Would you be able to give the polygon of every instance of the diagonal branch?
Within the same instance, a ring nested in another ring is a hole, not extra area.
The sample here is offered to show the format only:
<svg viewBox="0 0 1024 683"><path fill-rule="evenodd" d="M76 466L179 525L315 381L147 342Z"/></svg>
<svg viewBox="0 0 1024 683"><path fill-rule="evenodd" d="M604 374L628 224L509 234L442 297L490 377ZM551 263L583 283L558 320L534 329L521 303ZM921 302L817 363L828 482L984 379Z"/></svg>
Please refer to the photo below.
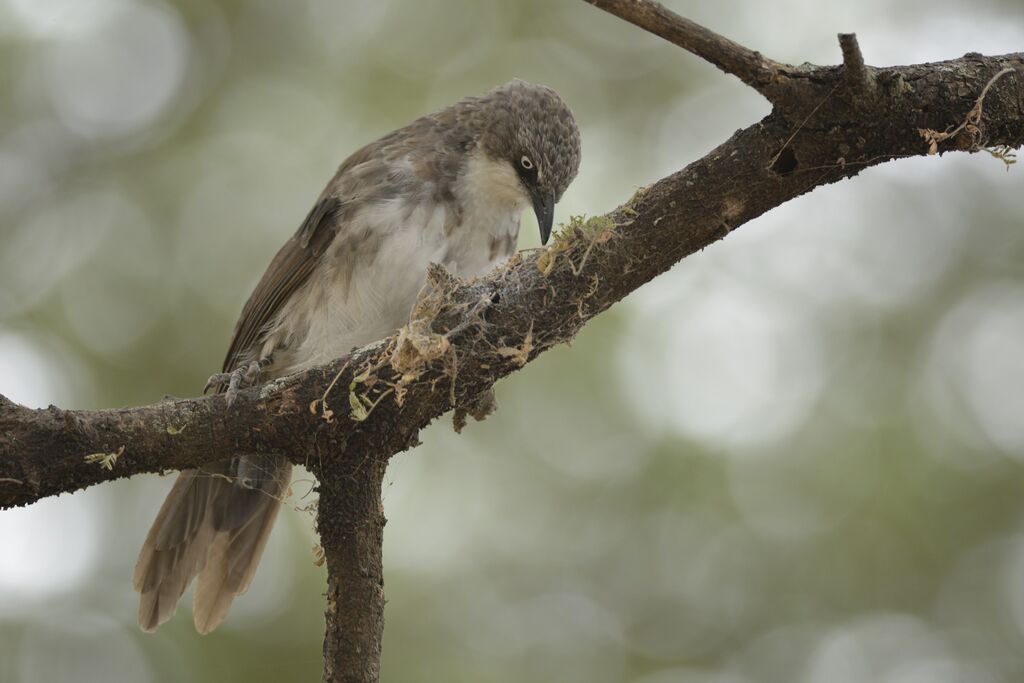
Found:
<svg viewBox="0 0 1024 683"><path fill-rule="evenodd" d="M687 255L705 247L764 212L815 188L857 174L861 169L898 157L929 154L933 145L922 140L919 129L960 131L934 143L934 149L978 150L978 141L1016 149L1024 140L1024 112L1021 108L1024 54L995 57L971 56L946 62L879 70L877 80L888 95L852 116L848 101L836 94L843 72L826 66L808 72L807 84L816 88L815 108L796 125L775 114L737 133L710 154L644 190L607 216L572 223L547 249L515 256L507 266L481 280L466 283L434 271L434 294L419 307L414 324L384 342L359 350L349 358L244 392L226 415L222 396L163 402L144 407L101 411L31 410L0 398L0 508L21 505L52 495L135 474L198 466L207 453L265 453L289 456L320 474L323 444L330 443L332 459L385 459L415 443L419 429L454 406L471 405L498 380L552 346L569 341L586 322ZM113 460L90 461L86 456L116 453L124 448ZM970 113L971 131L955 127ZM977 107L979 93L987 87L983 110Z"/></svg>
<svg viewBox="0 0 1024 683"><path fill-rule="evenodd" d="M788 78L786 74L797 68L770 59L673 12L659 3L648 0L584 0L590 4L618 17L668 41L698 56L739 79L762 94L773 103L785 94Z"/></svg>

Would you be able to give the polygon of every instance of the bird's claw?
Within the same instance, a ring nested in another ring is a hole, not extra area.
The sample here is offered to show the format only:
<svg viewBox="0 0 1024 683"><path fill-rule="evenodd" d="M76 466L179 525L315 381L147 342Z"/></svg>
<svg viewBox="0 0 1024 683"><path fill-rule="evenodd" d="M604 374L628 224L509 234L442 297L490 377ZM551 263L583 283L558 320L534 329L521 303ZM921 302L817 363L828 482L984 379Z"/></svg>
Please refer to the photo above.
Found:
<svg viewBox="0 0 1024 683"><path fill-rule="evenodd" d="M261 365L257 360L246 365L235 369L229 372L216 373L209 378L203 391L205 394L211 387L227 385L224 392L227 407L230 408L235 400L240 389L254 385L258 382L261 372Z"/></svg>

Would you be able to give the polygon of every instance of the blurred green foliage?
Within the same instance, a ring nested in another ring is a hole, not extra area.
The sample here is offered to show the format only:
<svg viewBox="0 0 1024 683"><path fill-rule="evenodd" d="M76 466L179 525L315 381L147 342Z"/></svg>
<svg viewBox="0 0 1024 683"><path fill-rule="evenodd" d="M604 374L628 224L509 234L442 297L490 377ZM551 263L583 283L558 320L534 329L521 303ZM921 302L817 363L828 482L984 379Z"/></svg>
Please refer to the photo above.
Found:
<svg viewBox="0 0 1024 683"><path fill-rule="evenodd" d="M1024 249L1018 172L978 154L897 162L792 202L684 263L590 325L571 348L554 350L499 386L500 412L457 438L445 422L426 430L423 447L394 459L385 492L387 620L383 676L390 681L691 683L1022 680L1024 640L1024 418ZM559 214L600 214L768 113L759 96L704 63L578 1L426 0L364 3L330 0L0 0L0 392L28 404L102 409L195 394L220 364L237 312L263 269L347 153L417 116L516 76L552 85L572 104L583 130L584 165ZM130 573L138 547L170 481L155 476L104 486L0 515L0 681L245 681L318 680L324 572L313 565L311 514L285 511L253 587L211 637L195 635L186 607L153 637L137 632ZM1024 12L1019 2L788 3L669 3L673 8L779 60L837 62L836 31L857 30L868 63L903 63L1020 49ZM298 475L293 508L310 504L308 475ZM536 246L535 227L525 217L522 246Z"/></svg>

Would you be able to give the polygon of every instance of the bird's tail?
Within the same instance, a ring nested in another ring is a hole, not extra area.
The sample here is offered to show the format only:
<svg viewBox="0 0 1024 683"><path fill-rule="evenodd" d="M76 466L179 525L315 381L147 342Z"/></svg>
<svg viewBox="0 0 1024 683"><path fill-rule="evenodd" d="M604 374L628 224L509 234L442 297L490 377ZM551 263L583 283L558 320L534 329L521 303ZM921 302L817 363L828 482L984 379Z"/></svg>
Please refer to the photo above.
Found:
<svg viewBox="0 0 1024 683"><path fill-rule="evenodd" d="M210 632L224 619L233 598L249 587L291 477L291 464L282 458L262 459L242 457L215 462L198 470L183 470L163 504L142 547L133 575L134 588L141 594L138 618L142 631L151 632L171 617L181 596L193 578L200 577L194 595L193 614L196 629L203 634Z"/></svg>

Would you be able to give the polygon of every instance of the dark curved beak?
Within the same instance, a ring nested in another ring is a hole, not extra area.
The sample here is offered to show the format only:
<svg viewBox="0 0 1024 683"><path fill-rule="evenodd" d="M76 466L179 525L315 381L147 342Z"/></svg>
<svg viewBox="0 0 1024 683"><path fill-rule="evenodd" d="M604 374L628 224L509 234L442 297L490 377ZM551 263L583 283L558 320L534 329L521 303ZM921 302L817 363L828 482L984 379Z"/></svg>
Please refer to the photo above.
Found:
<svg viewBox="0 0 1024 683"><path fill-rule="evenodd" d="M542 245L546 245L551 233L553 222L553 215L555 199L553 194L546 193L538 188L534 187L530 192L534 210L539 227Z"/></svg>

